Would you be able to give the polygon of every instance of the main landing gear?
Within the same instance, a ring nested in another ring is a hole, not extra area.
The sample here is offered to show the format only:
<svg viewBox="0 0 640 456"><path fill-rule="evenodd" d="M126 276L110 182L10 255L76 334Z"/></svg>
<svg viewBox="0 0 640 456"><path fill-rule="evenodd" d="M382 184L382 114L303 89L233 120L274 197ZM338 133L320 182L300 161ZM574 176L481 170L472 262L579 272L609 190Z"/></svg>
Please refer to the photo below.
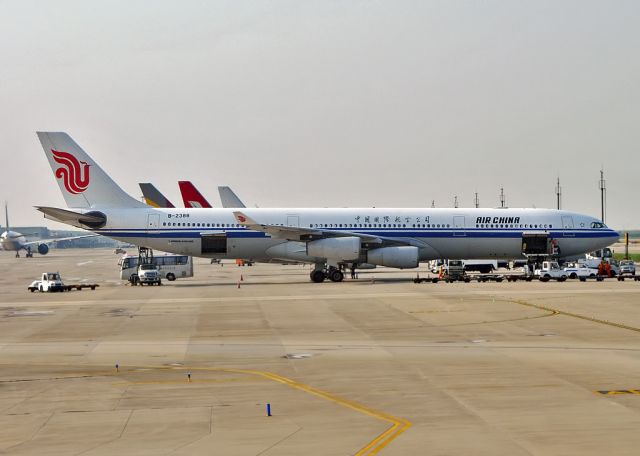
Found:
<svg viewBox="0 0 640 456"><path fill-rule="evenodd" d="M334 282L342 282L344 278L344 274L340 268L333 266L331 266L325 269L325 265L320 265L319 268L317 264L316 267L310 274L310 277L312 281L316 283L322 283L326 278Z"/></svg>

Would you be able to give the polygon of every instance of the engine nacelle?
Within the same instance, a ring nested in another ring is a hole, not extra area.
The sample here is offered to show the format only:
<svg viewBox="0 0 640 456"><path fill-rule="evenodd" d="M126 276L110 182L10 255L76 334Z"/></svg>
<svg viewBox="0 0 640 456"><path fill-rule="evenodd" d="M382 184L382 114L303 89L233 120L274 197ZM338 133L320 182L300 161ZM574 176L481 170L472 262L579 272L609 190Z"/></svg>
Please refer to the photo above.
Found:
<svg viewBox="0 0 640 456"><path fill-rule="evenodd" d="M358 260L360 254L361 242L359 237L339 237L335 238L329 238L312 241L307 244L307 254L311 256L335 260L349 261Z"/></svg>
<svg viewBox="0 0 640 456"><path fill-rule="evenodd" d="M47 244L38 244L37 249L38 253L42 255L45 255L49 252L49 248Z"/></svg>
<svg viewBox="0 0 640 456"><path fill-rule="evenodd" d="M367 262L373 264L390 267L403 269L406 268L416 268L419 264L419 248L412 246L398 246L396 247L385 247L371 250L367 252Z"/></svg>

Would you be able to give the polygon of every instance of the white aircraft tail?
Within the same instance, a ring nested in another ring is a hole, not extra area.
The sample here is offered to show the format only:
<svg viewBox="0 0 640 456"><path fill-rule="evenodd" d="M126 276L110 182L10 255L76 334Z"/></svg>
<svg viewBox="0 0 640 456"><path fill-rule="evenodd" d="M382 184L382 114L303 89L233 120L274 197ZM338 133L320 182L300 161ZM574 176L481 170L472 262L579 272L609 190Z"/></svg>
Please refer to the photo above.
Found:
<svg viewBox="0 0 640 456"><path fill-rule="evenodd" d="M5 231L8 232L10 231L9 219L8 214L8 206L6 202L5 203L5 223L6 221Z"/></svg>
<svg viewBox="0 0 640 456"><path fill-rule="evenodd" d="M144 203L133 198L121 189L85 151L67 134L63 132L37 132L38 136L67 205L70 208L128 207L145 207Z"/></svg>

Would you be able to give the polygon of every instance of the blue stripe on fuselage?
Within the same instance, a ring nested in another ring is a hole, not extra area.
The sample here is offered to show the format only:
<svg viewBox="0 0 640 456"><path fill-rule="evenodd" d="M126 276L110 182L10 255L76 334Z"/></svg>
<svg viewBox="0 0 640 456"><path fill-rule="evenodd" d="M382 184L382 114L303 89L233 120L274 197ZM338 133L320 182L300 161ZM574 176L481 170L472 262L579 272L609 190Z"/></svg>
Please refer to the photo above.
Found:
<svg viewBox="0 0 640 456"><path fill-rule="evenodd" d="M382 229L370 229L359 231L355 231L351 229L337 228L329 231L338 231L391 238L453 238L457 239L468 238L521 238L524 233L532 230L505 230L469 229L460 230L442 229L432 229L417 231L413 229L398 229L394 230ZM122 229L103 229L94 231L100 235L119 237L166 238L200 238L202 234L227 234L227 238L259 238L268 237L266 233L248 230L226 230L198 231L178 229L168 230L164 229L144 230ZM620 234L612 230L602 231L580 230L569 230L547 232L551 238L618 238Z"/></svg>

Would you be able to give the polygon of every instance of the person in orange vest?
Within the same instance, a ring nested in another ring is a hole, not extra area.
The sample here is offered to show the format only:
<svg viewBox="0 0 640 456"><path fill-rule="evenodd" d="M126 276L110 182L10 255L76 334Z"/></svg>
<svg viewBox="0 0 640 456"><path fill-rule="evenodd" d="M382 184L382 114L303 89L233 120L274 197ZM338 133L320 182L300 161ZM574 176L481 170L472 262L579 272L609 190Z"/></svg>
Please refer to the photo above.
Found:
<svg viewBox="0 0 640 456"><path fill-rule="evenodd" d="M604 276L606 273L606 267L605 265L606 263L603 259L600 264L598 266L598 275L600 276Z"/></svg>
<svg viewBox="0 0 640 456"><path fill-rule="evenodd" d="M607 277L611 278L612 276L612 271L610 263L606 262L605 264L605 268L607 276Z"/></svg>

